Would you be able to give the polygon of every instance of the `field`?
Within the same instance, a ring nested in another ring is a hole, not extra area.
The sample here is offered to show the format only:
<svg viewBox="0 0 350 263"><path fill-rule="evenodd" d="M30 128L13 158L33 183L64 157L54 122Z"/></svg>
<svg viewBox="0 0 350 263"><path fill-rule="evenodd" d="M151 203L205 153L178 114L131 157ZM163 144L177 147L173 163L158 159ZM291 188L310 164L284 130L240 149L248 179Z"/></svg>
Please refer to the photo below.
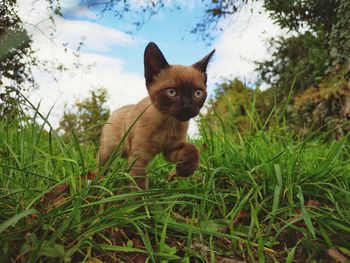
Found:
<svg viewBox="0 0 350 263"><path fill-rule="evenodd" d="M31 120L18 122L0 120L0 262L233 262L331 262L336 261L345 262L350 253L350 147L348 138L330 141L319 135L312 135L302 140L296 138L283 126L268 130L261 126L243 135L235 131L229 131L223 126L215 130L203 120L200 124L200 136L192 140L201 151L201 166L192 177L168 179L168 174L175 166L166 163L160 155L149 167L150 191L130 192L132 182L125 161L117 156L108 168L110 172L105 176L97 176L95 161L96 148L92 145L81 145L74 133L68 139L63 139L56 131L37 124L47 119L37 112Z"/></svg>

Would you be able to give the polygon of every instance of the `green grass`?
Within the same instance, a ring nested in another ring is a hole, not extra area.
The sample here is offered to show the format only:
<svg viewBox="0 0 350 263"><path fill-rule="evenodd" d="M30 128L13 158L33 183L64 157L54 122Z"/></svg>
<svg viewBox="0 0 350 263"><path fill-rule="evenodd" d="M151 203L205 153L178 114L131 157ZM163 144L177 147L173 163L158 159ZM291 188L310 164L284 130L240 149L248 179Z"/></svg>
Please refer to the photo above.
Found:
<svg viewBox="0 0 350 263"><path fill-rule="evenodd" d="M119 157L111 164L109 175L88 180L95 169L95 147L80 144L74 135L70 141L65 141L54 130L35 124L39 118L38 112L31 121L14 124L6 120L0 121L0 262L16 261L21 262L133 262L214 262L227 258L249 262L331 262L326 251L334 246L345 255L350 255L350 150L348 138L325 143L321 137L314 137L298 142L283 126L269 131L257 129L254 133L243 135L223 129L214 131L204 120L201 124L201 136L193 141L201 151L201 165L193 176L169 181L167 177L173 167L158 156L149 167L150 191L130 192L131 179L125 161Z"/></svg>

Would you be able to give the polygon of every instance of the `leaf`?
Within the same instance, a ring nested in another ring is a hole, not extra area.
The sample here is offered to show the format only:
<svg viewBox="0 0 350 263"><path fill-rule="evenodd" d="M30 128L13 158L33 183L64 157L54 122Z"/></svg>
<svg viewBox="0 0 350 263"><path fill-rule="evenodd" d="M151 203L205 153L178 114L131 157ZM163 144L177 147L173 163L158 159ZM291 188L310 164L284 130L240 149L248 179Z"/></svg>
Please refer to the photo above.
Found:
<svg viewBox="0 0 350 263"><path fill-rule="evenodd" d="M218 257L216 263L245 263L245 261L241 261L225 257Z"/></svg>
<svg viewBox="0 0 350 263"><path fill-rule="evenodd" d="M146 253L144 254L148 253L143 249L136 248L132 247L124 246L111 245L105 244L100 244L96 243L95 246L105 251L125 252L127 252Z"/></svg>
<svg viewBox="0 0 350 263"><path fill-rule="evenodd" d="M292 263L294 259L296 249L299 243L298 241L298 244L292 248L289 252L287 256L286 261L285 263Z"/></svg>
<svg viewBox="0 0 350 263"><path fill-rule="evenodd" d="M41 212L45 212L43 211L49 212L52 208L60 206L60 205L66 201L66 196L68 193L70 189L70 185L62 183L53 188L52 190L44 194L44 195L40 201L41 202L36 205L36 208Z"/></svg>
<svg viewBox="0 0 350 263"><path fill-rule="evenodd" d="M16 225L17 222L21 219L27 216L32 214L36 214L37 212L37 210L33 209L28 209L30 210L26 210L18 214L17 214L11 218L7 220L0 225L0 234L9 227L12 226Z"/></svg>
<svg viewBox="0 0 350 263"><path fill-rule="evenodd" d="M265 263L264 251L264 247L265 243L263 239L263 238L260 237L258 241L258 256L259 262L264 263Z"/></svg>
<svg viewBox="0 0 350 263"><path fill-rule="evenodd" d="M127 243L127 247L133 247L134 244L132 240L128 240Z"/></svg>
<svg viewBox="0 0 350 263"><path fill-rule="evenodd" d="M85 262L90 263L105 263L97 258L90 258Z"/></svg>
<svg viewBox="0 0 350 263"><path fill-rule="evenodd" d="M310 200L306 202L306 206L320 206L320 202L316 200L311 200L313 199Z"/></svg>
<svg viewBox="0 0 350 263"><path fill-rule="evenodd" d="M65 256L65 251L64 246L63 246L59 244L54 244L53 246L47 247L42 247L39 252L39 256L40 255L52 258L64 258Z"/></svg>
<svg viewBox="0 0 350 263"><path fill-rule="evenodd" d="M328 223L339 229L349 234L350 232L350 224L346 223L348 222L343 222L339 220L333 219L335 220L331 219L327 221L330 222Z"/></svg>
<svg viewBox="0 0 350 263"><path fill-rule="evenodd" d="M272 206L271 217L269 223L267 232L270 233L273 225L274 223L276 212L278 210L280 202L281 197L282 189L281 185L276 185L274 191L273 205Z"/></svg>
<svg viewBox="0 0 350 263"><path fill-rule="evenodd" d="M222 220L208 220L204 222L199 226L203 229L209 231L222 231L223 228L227 227L227 222L226 222Z"/></svg>
<svg viewBox="0 0 350 263"><path fill-rule="evenodd" d="M329 249L328 250L327 252L329 256L338 262L344 263L348 261L349 259L336 248L334 247L333 247Z"/></svg>
<svg viewBox="0 0 350 263"><path fill-rule="evenodd" d="M346 249L348 248L338 246L337 247L342 253L348 257L350 257L350 250Z"/></svg>
<svg viewBox="0 0 350 263"><path fill-rule="evenodd" d="M279 164L275 164L274 166L276 178L277 180L278 186L282 187L283 183L282 179L282 175L281 168Z"/></svg>
<svg viewBox="0 0 350 263"><path fill-rule="evenodd" d="M299 193L298 191L297 197L299 198L300 202L302 215L301 215L307 227L315 239L315 230L313 225L309 214L306 208L305 207L304 202L304 198L302 192L301 187L297 187L299 188Z"/></svg>

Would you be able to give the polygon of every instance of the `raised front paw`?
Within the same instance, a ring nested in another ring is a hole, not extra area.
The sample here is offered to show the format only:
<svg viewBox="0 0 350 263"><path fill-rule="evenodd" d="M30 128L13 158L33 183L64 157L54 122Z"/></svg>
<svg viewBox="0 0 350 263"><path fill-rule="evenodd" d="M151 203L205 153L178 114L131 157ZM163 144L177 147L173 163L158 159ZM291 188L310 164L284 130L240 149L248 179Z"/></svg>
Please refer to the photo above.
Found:
<svg viewBox="0 0 350 263"><path fill-rule="evenodd" d="M176 173L178 176L182 176L184 177L189 176L194 173L194 172L197 168L199 164L199 152L197 148L194 145L190 144L185 144L183 148L180 150L178 163L176 167Z"/></svg>

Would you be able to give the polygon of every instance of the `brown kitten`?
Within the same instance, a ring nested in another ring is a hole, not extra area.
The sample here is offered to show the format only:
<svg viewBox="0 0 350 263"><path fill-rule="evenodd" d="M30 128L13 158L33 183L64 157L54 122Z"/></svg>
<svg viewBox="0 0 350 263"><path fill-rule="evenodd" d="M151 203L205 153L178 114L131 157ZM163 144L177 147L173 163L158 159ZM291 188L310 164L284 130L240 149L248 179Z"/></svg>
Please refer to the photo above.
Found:
<svg viewBox="0 0 350 263"><path fill-rule="evenodd" d="M156 44L151 42L147 45L144 55L144 65L146 84L149 96L134 105L125 106L112 113L103 128L97 160L101 167L105 164L127 130L131 127L135 120L139 117L138 121L133 126L124 143L122 151L122 156L128 159L128 163L132 166L130 173L135 179L139 187L143 189L148 189L148 181L146 175L147 164L159 153L163 153L167 160L176 164L176 174L180 176L189 176L195 171L199 163L199 152L195 146L185 142L190 118L197 116L207 97L206 88L207 77L206 72L207 65L215 50L210 53L201 60L191 66L169 65L164 56Z"/></svg>

